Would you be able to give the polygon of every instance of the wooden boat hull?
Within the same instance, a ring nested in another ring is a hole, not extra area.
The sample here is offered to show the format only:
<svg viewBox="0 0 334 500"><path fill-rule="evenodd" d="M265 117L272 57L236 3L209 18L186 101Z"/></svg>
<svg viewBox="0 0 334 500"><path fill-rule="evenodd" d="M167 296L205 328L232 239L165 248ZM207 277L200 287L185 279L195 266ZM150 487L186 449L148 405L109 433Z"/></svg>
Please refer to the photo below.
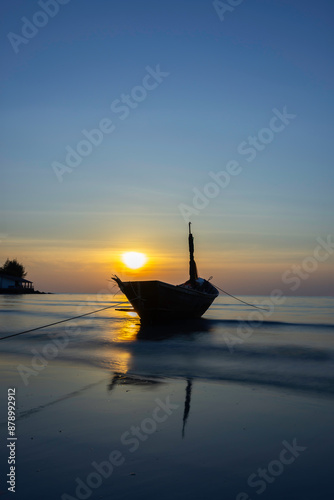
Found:
<svg viewBox="0 0 334 500"><path fill-rule="evenodd" d="M188 287L182 285L176 286L160 281L144 281L124 282L119 279L118 283L122 292L124 293L136 312L143 322L152 323L171 321L179 319L197 318L201 317L210 306L219 293L210 283L206 282L211 288L213 293L207 293Z"/></svg>

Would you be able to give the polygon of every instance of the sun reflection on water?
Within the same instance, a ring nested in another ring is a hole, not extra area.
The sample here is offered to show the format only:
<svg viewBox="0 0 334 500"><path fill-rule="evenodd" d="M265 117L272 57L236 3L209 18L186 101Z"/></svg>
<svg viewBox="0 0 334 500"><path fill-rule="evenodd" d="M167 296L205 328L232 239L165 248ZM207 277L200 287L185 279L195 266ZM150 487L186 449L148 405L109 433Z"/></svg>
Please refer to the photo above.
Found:
<svg viewBox="0 0 334 500"><path fill-rule="evenodd" d="M127 316L120 322L118 327L114 333L113 340L118 343L123 342L130 342L135 341L139 330L140 326L139 320L135 321L133 318L128 316L130 314L134 314L137 316L135 313L126 313Z"/></svg>
<svg viewBox="0 0 334 500"><path fill-rule="evenodd" d="M117 351L117 355L114 357L113 355L112 363L113 371L116 372L120 373L125 374L127 373L129 369L132 356L130 352L124 351Z"/></svg>

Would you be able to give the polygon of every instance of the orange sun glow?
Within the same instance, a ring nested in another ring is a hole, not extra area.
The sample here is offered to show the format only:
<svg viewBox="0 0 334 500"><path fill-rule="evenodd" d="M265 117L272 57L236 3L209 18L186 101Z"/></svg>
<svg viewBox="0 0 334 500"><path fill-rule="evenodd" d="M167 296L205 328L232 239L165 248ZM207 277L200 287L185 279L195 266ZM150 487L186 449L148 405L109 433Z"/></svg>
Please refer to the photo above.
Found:
<svg viewBox="0 0 334 500"><path fill-rule="evenodd" d="M122 255L122 260L123 262L128 268L133 269L138 269L144 266L144 265L147 261L147 258L145 254L137 252L127 252L123 254Z"/></svg>

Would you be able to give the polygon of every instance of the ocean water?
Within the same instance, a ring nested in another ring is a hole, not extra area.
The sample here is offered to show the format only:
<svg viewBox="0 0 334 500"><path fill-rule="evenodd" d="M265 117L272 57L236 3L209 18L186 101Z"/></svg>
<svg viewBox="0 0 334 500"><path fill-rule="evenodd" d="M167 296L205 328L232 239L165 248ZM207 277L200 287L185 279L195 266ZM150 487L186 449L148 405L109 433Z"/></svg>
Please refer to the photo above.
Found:
<svg viewBox="0 0 334 500"><path fill-rule="evenodd" d="M269 312L259 311L221 295L200 320L160 326L143 327L135 313L115 310L127 304L122 295L54 295L0 296L1 322L0 337L26 332L0 341L1 394L0 403L0 496L10 497L7 483L8 463L7 390L14 387L16 400L16 498L20 500L127 499L148 500L220 499L235 500L280 500L284 498L315 500L333 497L332 466L334 458L334 327L333 298L287 298L274 305L268 297L240 297L248 302L269 307ZM109 308L92 315L40 329L35 328L104 308ZM111 469L111 458L116 449L120 464Z"/></svg>
<svg viewBox="0 0 334 500"><path fill-rule="evenodd" d="M0 296L1 321L0 332L1 337L35 328L110 306L109 309L78 319L30 332L1 341L0 350L9 354L24 356L31 360L35 356L51 364L54 359L61 360L66 363L79 363L108 369L113 373L123 373L147 376L226 381L272 386L286 390L315 392L319 395L334 395L334 297L283 297L276 303L269 297L240 297L245 301L267 308L267 311L257 310L221 294L201 319L162 326L141 326L136 313L115 310L129 304L122 295L92 295L56 294L43 295Z"/></svg>

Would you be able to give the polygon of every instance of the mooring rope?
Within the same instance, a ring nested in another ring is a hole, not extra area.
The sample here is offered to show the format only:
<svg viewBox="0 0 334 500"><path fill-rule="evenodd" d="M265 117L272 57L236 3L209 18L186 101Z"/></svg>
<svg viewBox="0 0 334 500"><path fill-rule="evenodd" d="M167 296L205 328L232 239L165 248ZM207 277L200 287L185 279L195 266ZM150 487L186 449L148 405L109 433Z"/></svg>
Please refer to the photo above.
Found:
<svg viewBox="0 0 334 500"><path fill-rule="evenodd" d="M225 294L247 305L255 308L261 310L265 310L263 311L269 312L269 309L260 307L253 304L248 303L237 297L227 292L218 286L216 284L212 283L215 287Z"/></svg>
<svg viewBox="0 0 334 500"><path fill-rule="evenodd" d="M73 317L62 320L49 324L38 327L24 331L6 336L4 337L0 337L0 340L3 340L17 336L42 329L62 323L76 319L82 318L82 317L97 313L98 312L115 307L118 305L123 304L123 302L118 302L120 303L115 304L87 313Z"/></svg>
<svg viewBox="0 0 334 500"><path fill-rule="evenodd" d="M38 327L9 335L8 336L0 337L0 341L3 340L39 330L42 329L59 324L91 315L108 309L116 307L118 305L123 304L123 302L118 302L120 303L115 304L93 311L87 313L55 322L45 325ZM216 288L225 294L251 307L268 312L270 310L249 303L227 292L215 284L213 284Z"/></svg>

